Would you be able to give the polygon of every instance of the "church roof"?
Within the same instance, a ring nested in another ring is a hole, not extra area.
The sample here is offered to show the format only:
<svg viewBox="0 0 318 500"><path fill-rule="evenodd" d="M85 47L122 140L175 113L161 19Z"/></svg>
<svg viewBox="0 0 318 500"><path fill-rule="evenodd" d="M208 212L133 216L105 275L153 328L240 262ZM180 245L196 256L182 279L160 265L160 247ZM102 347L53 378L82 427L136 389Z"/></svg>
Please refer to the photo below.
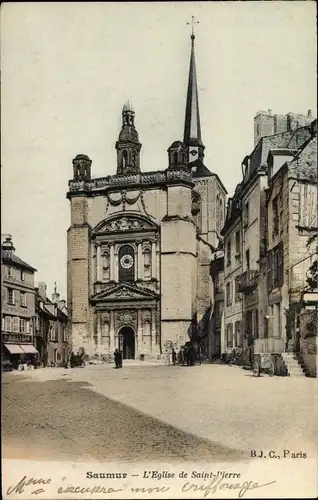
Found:
<svg viewBox="0 0 318 500"><path fill-rule="evenodd" d="M194 42L195 37L192 33L191 40L191 53L190 60L188 84L185 115L184 136L183 142L187 145L199 146L197 145L203 146L201 138L201 130L199 109L198 96L198 90L195 59Z"/></svg>
<svg viewBox="0 0 318 500"><path fill-rule="evenodd" d="M194 177L207 177L215 175L215 174L210 171L203 163L201 160L198 159L194 161L188 164L190 168L191 166L193 178Z"/></svg>

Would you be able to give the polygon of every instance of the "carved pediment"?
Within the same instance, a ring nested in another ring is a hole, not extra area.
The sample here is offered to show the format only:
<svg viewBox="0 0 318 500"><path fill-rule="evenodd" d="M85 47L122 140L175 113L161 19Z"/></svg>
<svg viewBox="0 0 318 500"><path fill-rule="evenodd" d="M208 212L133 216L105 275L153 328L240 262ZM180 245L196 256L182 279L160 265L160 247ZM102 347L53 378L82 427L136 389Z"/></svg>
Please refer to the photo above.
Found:
<svg viewBox="0 0 318 500"><path fill-rule="evenodd" d="M116 233L129 232L152 231L158 231L158 225L153 221L140 214L133 214L123 213L119 215L117 214L102 221L94 228L93 232L94 234L101 233Z"/></svg>
<svg viewBox="0 0 318 500"><path fill-rule="evenodd" d="M137 285L128 283L121 283L112 287L107 290L104 290L95 295L92 299L93 302L98 302L103 301L111 302L127 300L158 300L159 297L158 294L148 289L138 287Z"/></svg>

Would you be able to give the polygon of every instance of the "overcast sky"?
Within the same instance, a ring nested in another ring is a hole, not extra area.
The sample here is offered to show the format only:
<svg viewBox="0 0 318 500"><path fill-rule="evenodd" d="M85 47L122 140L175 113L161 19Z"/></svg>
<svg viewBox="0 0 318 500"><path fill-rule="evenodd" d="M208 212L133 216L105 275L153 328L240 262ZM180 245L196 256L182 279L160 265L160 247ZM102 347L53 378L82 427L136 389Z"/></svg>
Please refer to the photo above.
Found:
<svg viewBox="0 0 318 500"><path fill-rule="evenodd" d="M92 175L96 177L116 173L115 143L120 129L122 104L129 98L136 109L136 124L142 144L141 168L145 171L167 168L167 149L174 140L182 139L190 48L190 30L186 23L194 16L201 22L196 28L196 55L202 135L206 149L205 164L218 174L231 195L241 176L241 159L253 150L253 117L259 109L271 109L276 113L316 111L316 25L315 2L285 2L69 3L2 3L1 30L2 153L2 233L12 234L17 254L38 269L36 281L46 281L51 294L56 280L62 294L66 296L66 232L70 222L69 202L66 198L67 184L72 175L72 158L79 153L88 154L92 160Z"/></svg>

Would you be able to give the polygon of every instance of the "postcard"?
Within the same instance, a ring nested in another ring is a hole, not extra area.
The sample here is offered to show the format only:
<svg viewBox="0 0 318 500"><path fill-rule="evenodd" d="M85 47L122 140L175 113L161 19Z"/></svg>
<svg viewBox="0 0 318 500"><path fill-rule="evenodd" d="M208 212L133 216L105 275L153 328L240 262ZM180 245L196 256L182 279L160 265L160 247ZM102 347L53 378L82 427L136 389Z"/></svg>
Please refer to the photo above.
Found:
<svg viewBox="0 0 318 500"><path fill-rule="evenodd" d="M318 441L317 372L318 293L316 4L312 2L45 2L3 3L1 12L2 214L1 254L2 494L6 500L106 499L313 498L317 496L317 445Z"/></svg>

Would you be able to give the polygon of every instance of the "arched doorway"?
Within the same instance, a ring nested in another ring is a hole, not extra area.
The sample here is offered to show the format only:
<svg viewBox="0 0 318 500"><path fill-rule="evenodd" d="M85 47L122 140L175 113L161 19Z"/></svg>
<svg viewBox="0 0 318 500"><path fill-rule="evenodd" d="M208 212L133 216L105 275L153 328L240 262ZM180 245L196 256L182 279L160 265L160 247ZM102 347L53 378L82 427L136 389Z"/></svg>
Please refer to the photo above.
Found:
<svg viewBox="0 0 318 500"><path fill-rule="evenodd" d="M124 359L135 359L135 334L134 330L130 327L126 326L122 328L121 329L119 333L120 337L120 350Z"/></svg>

